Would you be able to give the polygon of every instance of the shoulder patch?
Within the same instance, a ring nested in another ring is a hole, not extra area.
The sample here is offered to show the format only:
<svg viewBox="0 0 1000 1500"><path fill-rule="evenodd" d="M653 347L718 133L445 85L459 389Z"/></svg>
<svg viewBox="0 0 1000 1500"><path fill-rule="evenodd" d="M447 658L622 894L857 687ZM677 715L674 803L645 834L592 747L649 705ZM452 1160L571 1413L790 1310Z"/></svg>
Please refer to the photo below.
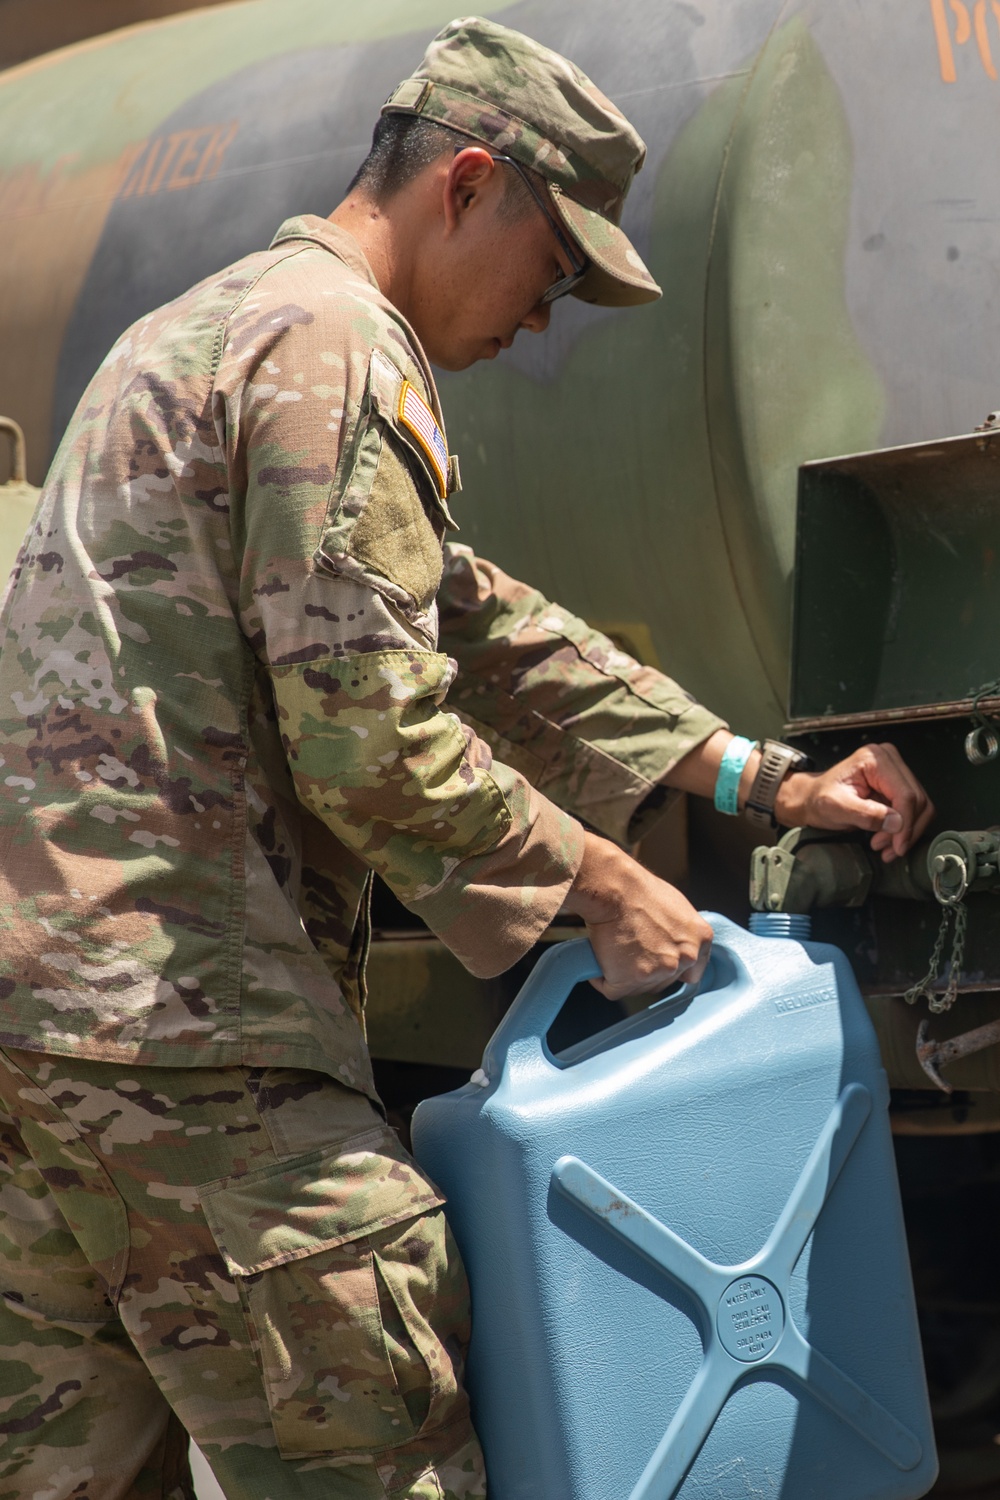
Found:
<svg viewBox="0 0 1000 1500"><path fill-rule="evenodd" d="M443 436L430 407L409 380L403 380L398 400L397 419L413 436L426 456L438 483L439 495L443 501L449 493L449 457Z"/></svg>

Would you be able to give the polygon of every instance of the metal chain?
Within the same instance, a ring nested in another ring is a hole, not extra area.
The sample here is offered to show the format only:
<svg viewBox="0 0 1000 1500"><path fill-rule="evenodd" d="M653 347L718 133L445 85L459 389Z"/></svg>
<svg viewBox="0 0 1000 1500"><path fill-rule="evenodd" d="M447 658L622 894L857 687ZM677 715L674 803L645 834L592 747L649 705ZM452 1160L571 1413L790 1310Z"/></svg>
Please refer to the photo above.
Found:
<svg viewBox="0 0 1000 1500"><path fill-rule="evenodd" d="M923 996L927 999L929 1009L936 1014L950 1010L956 999L963 968L968 915L967 909L962 900L943 904L941 922L930 960L930 966L926 975L904 994L906 1003L913 1004ZM944 949L952 917L954 917L954 930L947 984L943 993L938 994L932 987L939 978Z"/></svg>

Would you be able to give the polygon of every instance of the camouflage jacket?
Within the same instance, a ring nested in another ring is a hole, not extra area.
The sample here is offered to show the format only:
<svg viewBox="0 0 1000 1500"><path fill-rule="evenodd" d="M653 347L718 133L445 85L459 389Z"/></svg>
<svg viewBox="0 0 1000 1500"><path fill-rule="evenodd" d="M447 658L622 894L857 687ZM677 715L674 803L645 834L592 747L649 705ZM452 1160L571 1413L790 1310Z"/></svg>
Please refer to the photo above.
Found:
<svg viewBox="0 0 1000 1500"><path fill-rule="evenodd" d="M453 478L434 381L413 333L380 292L355 240L327 221L308 217L286 222L268 252L252 255L133 325L112 350L86 392L59 449L0 615L0 754L7 797L0 812L0 1035L7 1046L170 1066L243 1064L313 1067L372 1092L362 1016L368 873L373 869L477 974L499 973L527 949L558 910L578 863L583 835L569 808L618 838L661 775L720 724L660 674L641 667L540 596L455 548L441 584ZM453 658L438 650L439 602Z"/></svg>

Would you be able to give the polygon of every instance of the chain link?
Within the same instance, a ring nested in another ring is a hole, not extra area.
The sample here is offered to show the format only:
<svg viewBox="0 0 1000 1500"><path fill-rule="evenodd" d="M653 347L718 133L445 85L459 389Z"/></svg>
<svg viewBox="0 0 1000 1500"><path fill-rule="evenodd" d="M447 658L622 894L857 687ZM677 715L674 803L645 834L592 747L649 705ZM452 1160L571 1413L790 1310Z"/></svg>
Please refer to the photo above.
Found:
<svg viewBox="0 0 1000 1500"><path fill-rule="evenodd" d="M904 998L907 1003L914 1004L922 997L926 998L931 1012L940 1013L950 1010L956 999L963 968L968 914L966 906L960 901L943 903L941 922L930 960L930 966L926 975L905 993ZM954 929L947 984L942 994L938 994L932 987L940 977L944 949L952 919L954 919Z"/></svg>

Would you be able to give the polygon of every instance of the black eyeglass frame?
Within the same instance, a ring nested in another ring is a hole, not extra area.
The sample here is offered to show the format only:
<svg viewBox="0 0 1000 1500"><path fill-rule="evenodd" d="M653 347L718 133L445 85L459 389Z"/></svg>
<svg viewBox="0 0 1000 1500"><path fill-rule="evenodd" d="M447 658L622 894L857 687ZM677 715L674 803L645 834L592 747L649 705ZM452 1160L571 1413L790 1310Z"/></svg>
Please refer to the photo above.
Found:
<svg viewBox="0 0 1000 1500"><path fill-rule="evenodd" d="M590 268L590 262L571 241L532 182L525 167L515 159L507 155L490 152L491 160L512 166L519 175L547 220L553 233L573 268L571 272L559 278L548 287L539 300L539 305L548 305L571 292L582 280ZM458 147L456 153L466 147Z"/></svg>

